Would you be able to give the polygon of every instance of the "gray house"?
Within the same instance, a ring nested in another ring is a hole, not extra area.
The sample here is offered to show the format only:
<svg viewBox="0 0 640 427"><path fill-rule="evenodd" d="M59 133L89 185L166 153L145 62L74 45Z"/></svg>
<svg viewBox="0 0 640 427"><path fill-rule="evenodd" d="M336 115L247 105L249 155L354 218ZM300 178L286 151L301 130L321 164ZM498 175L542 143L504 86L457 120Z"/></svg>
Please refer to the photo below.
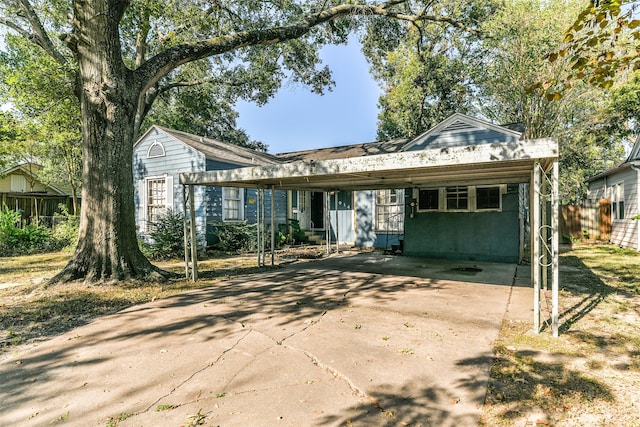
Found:
<svg viewBox="0 0 640 427"><path fill-rule="evenodd" d="M609 241L622 247L640 250L640 221L631 219L640 213L640 138L638 138L626 160L616 167L607 170L589 179L588 199L599 201L609 201L611 208L611 233Z"/></svg>
<svg viewBox="0 0 640 427"><path fill-rule="evenodd" d="M351 184L358 179L355 173L348 184L336 182L334 189L323 183L315 190L310 185L280 190L277 181L270 185L257 182L256 187L275 188L275 224L285 224L289 218L298 220L302 229L318 236L318 241L328 235L334 241L359 247L402 248L407 255L513 262L521 260L524 246L528 196L524 182L531 178L528 170L525 179L510 173L497 174L488 166L473 174L473 179L459 179L461 173L443 168L430 179L417 182L395 180L388 188L360 189ZM133 162L136 187L136 205L139 229L143 234L149 222L166 207L182 210L182 192L177 180L180 173L215 172L251 170L268 170L297 165L309 165L353 159L380 159L385 155L401 155L405 153L437 153L444 158L456 152L467 153L473 157L474 153L499 147L518 147L521 133L460 114L455 114L413 140L403 139L270 155L156 126L152 127L135 145ZM238 185L231 183L228 187L213 185L195 187L196 225L201 230L209 230L212 224L230 221L256 222L256 196L249 184ZM268 211L270 204L268 200L265 204Z"/></svg>

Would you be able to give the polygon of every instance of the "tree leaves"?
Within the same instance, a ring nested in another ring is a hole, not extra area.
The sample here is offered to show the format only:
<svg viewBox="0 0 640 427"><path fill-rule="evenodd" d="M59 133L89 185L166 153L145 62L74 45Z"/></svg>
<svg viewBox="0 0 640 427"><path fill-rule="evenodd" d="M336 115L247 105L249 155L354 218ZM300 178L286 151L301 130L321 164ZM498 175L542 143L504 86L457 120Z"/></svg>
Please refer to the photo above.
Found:
<svg viewBox="0 0 640 427"><path fill-rule="evenodd" d="M630 70L637 69L640 35L640 20L635 19L638 1L603 1L585 8L566 32L564 39L565 46L549 54L547 58L550 62L554 62L560 57L570 57L571 71L565 80L585 80L591 84L606 89L611 88L620 77ZM563 83L558 79L557 84Z"/></svg>

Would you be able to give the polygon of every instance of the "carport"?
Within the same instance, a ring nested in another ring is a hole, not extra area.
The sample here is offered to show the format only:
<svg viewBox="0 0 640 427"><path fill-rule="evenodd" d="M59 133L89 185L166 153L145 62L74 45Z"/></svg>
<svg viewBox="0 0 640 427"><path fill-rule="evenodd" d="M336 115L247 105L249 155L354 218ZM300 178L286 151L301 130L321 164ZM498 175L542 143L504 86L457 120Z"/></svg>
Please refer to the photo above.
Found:
<svg viewBox="0 0 640 427"><path fill-rule="evenodd" d="M185 274L194 281L198 280L194 195L194 186L211 186L253 188L259 189L259 206L264 206L264 192L279 190L303 190L327 192L444 186L501 184L506 182L530 184L529 206L531 233L531 279L534 289L534 331L539 332L542 326L541 309L545 309L544 322L549 322L554 336L558 334L558 143L553 139L536 139L513 142L454 147L317 161L304 161L217 171L180 174L180 182L183 187L183 204L185 215ZM259 250L264 257L265 238L264 233L258 233ZM274 245L274 227L271 227L271 254L273 263ZM264 225L264 209L260 209L259 222ZM551 298L547 300L549 281L551 286Z"/></svg>

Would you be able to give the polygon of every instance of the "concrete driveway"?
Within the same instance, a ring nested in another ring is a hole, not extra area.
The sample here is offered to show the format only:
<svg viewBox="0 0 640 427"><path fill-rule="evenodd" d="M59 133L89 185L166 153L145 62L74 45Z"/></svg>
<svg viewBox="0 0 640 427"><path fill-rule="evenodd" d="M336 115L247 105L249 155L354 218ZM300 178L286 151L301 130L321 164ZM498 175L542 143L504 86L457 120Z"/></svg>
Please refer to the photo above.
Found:
<svg viewBox="0 0 640 427"><path fill-rule="evenodd" d="M208 425L215 426L398 426L476 426L484 399L495 338L512 297L517 294L523 307L531 302L529 288L512 293L516 265L458 262L365 254L344 254L317 261L295 263L274 271L244 277L136 307L100 319L4 360L0 365L0 425L48 425L107 426L154 426Z"/></svg>

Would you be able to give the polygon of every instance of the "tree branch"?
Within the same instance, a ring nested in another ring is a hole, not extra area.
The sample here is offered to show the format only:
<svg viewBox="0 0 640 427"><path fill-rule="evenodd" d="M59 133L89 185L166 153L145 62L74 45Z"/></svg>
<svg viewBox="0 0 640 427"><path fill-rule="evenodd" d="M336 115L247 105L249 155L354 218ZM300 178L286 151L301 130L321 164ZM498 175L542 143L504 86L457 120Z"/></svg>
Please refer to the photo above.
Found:
<svg viewBox="0 0 640 427"><path fill-rule="evenodd" d="M144 93L157 82L179 66L192 61L232 51L243 47L261 45L268 45L298 38L309 32L312 28L344 16L355 15L377 15L412 22L423 20L430 20L438 22L444 22L462 28L467 28L462 24L448 18L433 16L415 16L403 14L391 10L393 6L404 3L400 0L395 0L377 5L355 4L342 4L307 16L297 23L286 26L255 30L244 31L200 41L178 45L162 52L151 58L135 71Z"/></svg>
<svg viewBox="0 0 640 427"><path fill-rule="evenodd" d="M40 19L30 3L29 0L19 0L19 4L32 31L30 34L24 30L20 31L14 26L8 26L17 31L22 35L28 34L27 39L35 43L45 50L48 54L61 64L65 64L67 60L55 47L45 30Z"/></svg>

